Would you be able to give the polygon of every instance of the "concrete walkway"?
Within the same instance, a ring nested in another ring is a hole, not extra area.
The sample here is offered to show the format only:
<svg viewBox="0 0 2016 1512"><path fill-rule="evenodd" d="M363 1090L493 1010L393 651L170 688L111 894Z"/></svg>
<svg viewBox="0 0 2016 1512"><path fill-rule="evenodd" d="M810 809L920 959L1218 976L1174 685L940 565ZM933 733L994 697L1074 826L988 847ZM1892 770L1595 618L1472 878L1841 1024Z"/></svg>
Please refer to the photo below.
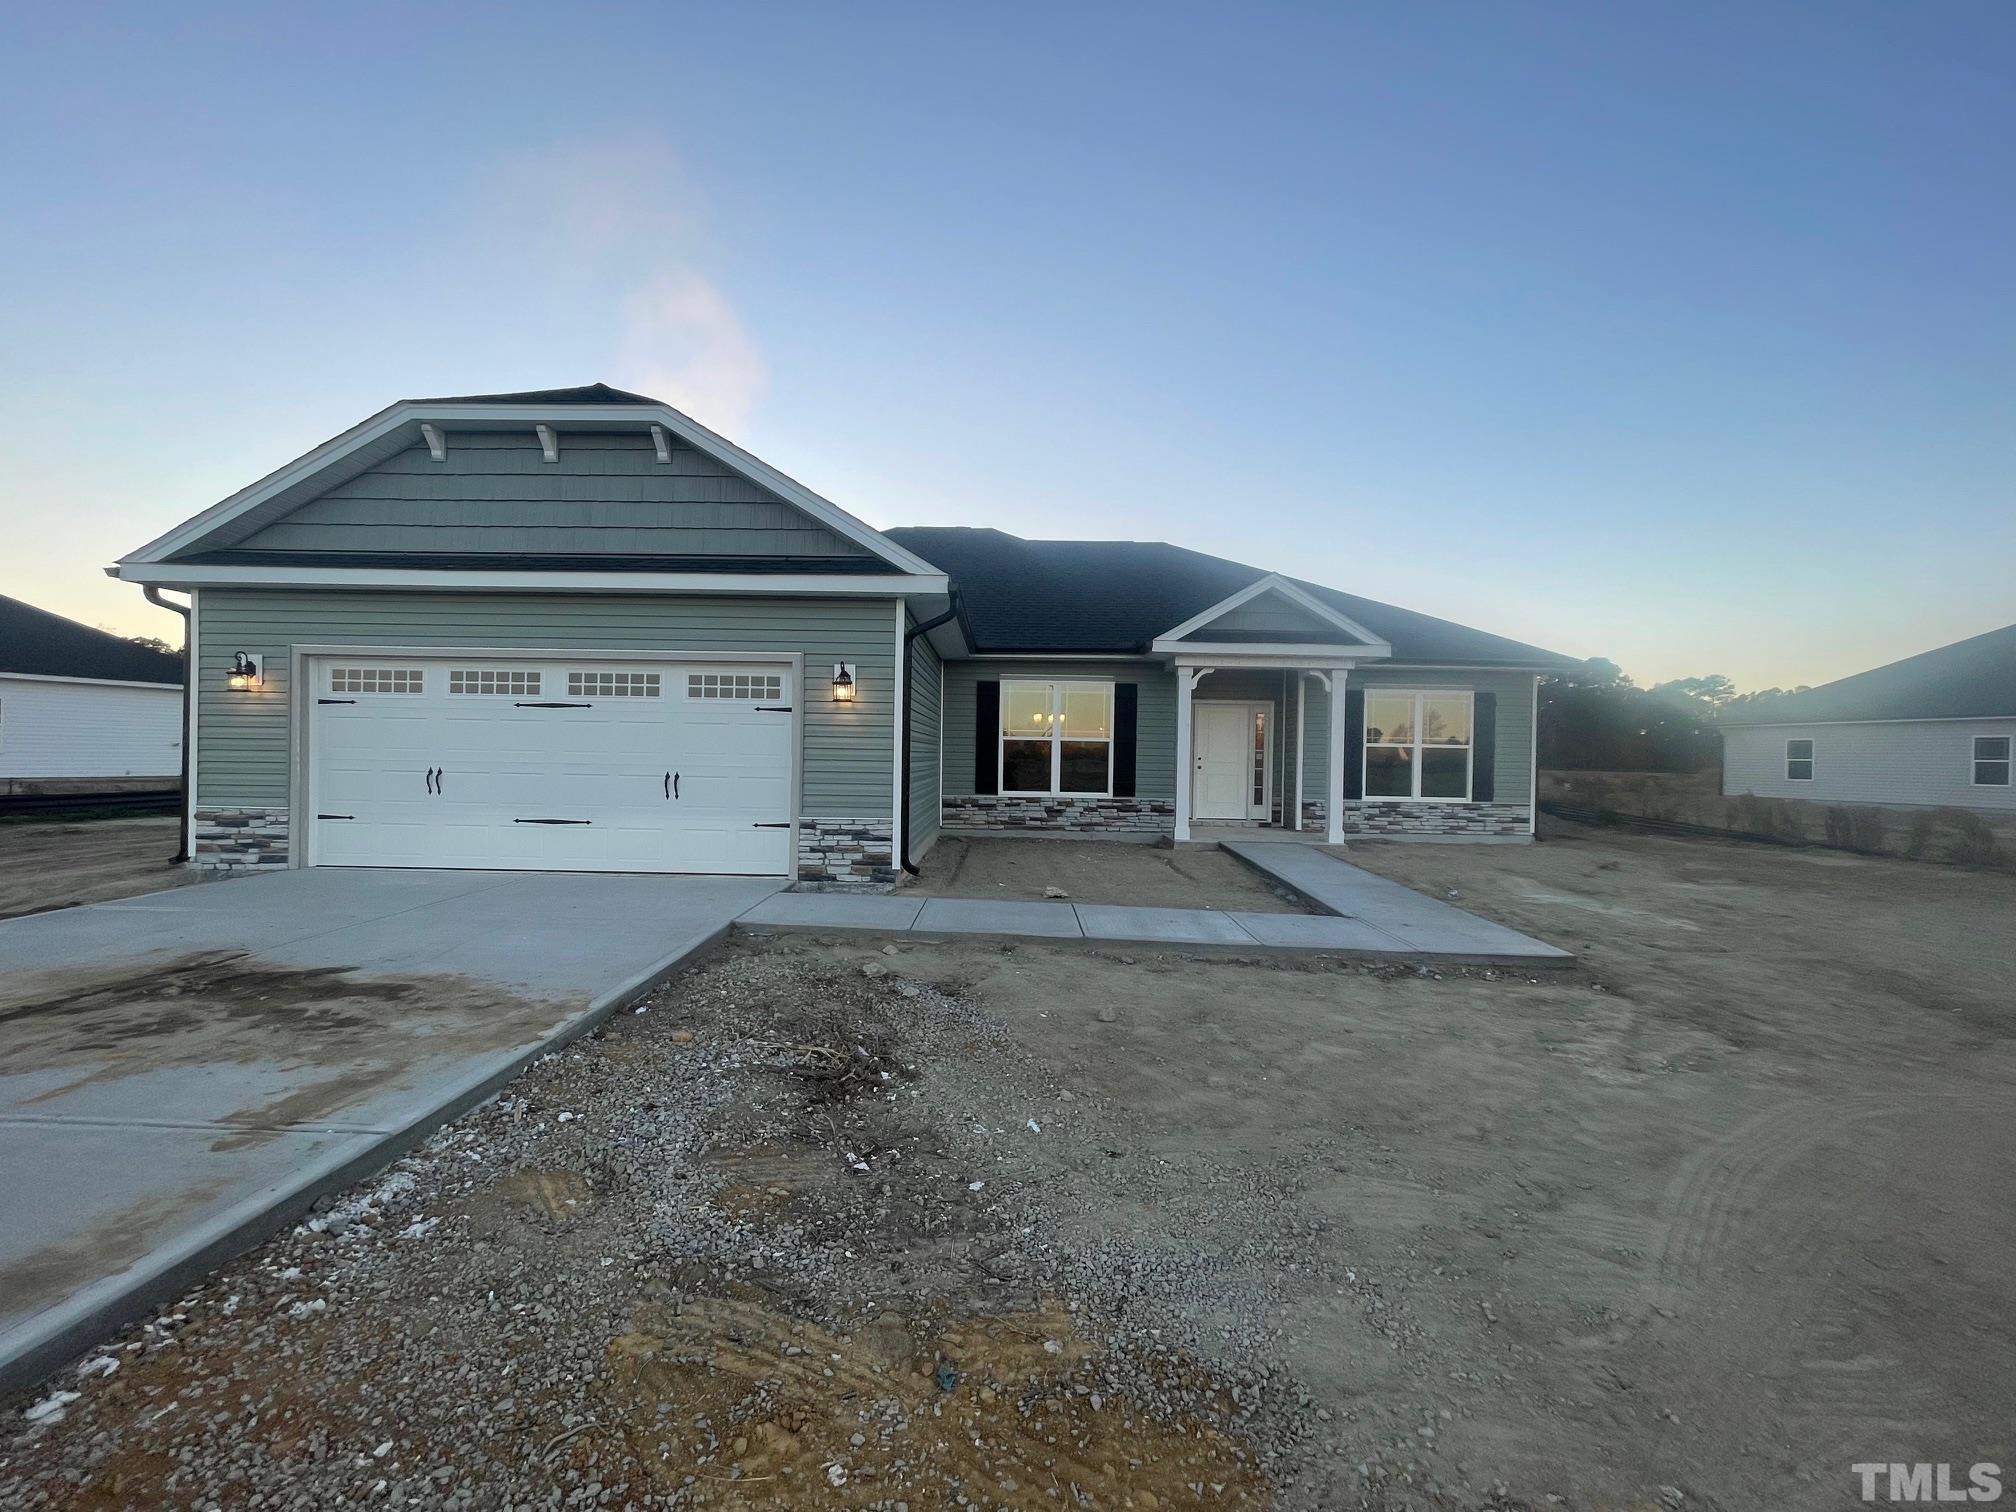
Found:
<svg viewBox="0 0 2016 1512"><path fill-rule="evenodd" d="M306 1210L316 1198L365 1176L671 972L779 884L741 878L322 869L284 872L0 921L0 1390L31 1381Z"/></svg>
<svg viewBox="0 0 2016 1512"><path fill-rule="evenodd" d="M1325 913L1306 915L1075 903L802 893L776 893L737 917L738 926L950 935L976 935L1345 952L1512 964L1571 960L1570 953L1392 883L1311 848L1226 843L1225 850L1305 897Z"/></svg>

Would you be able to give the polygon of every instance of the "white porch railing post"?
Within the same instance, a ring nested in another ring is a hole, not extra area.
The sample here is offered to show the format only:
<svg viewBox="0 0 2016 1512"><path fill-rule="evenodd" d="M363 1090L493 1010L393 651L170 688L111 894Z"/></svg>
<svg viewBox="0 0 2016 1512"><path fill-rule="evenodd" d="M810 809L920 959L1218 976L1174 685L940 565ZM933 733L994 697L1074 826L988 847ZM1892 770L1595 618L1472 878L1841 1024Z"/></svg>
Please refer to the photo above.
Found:
<svg viewBox="0 0 2016 1512"><path fill-rule="evenodd" d="M1326 826L1326 843L1341 844L1344 837L1343 821L1344 763L1347 758L1345 708L1348 668L1332 668L1329 679L1329 759L1327 767Z"/></svg>
<svg viewBox="0 0 2016 1512"><path fill-rule="evenodd" d="M1192 711L1194 686L1198 676L1197 669L1177 666L1176 776L1174 839L1181 843L1190 839L1192 772Z"/></svg>

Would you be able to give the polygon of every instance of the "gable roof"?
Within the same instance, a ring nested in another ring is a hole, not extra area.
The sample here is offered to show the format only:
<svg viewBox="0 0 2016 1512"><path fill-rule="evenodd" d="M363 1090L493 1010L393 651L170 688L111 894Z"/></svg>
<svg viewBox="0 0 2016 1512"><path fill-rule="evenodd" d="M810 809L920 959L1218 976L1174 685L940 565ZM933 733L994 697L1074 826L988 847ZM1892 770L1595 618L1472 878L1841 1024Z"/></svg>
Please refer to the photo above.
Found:
<svg viewBox="0 0 2016 1512"><path fill-rule="evenodd" d="M1160 542L1025 540L992 528L908 526L885 534L948 573L957 589L968 640L976 652L1147 653L1156 639L1270 575L1261 569ZM1545 669L1579 664L1579 659L1301 580L1285 580L1391 645L1393 662Z"/></svg>
<svg viewBox="0 0 2016 1512"><path fill-rule="evenodd" d="M1752 704L1723 716L1721 722L1731 726L1801 722L1844 722L1991 717L2016 717L2016 625L2011 625L1798 693Z"/></svg>
<svg viewBox="0 0 2016 1512"><path fill-rule="evenodd" d="M597 384L574 388L398 401L120 559L115 575L133 581L187 585L200 581L227 581L216 574L287 567L279 563L253 570L238 564L194 561L198 555L235 545L238 539L330 488L421 442L427 424L442 430L497 430L545 423L560 431L664 431L671 438L706 455L887 564L889 575L927 580L910 586L917 592L943 591L939 572L851 514L662 401Z"/></svg>
<svg viewBox="0 0 2016 1512"><path fill-rule="evenodd" d="M156 651L15 599L0 596L0 672L38 676L153 683L179 687L183 681L182 659L177 655Z"/></svg>

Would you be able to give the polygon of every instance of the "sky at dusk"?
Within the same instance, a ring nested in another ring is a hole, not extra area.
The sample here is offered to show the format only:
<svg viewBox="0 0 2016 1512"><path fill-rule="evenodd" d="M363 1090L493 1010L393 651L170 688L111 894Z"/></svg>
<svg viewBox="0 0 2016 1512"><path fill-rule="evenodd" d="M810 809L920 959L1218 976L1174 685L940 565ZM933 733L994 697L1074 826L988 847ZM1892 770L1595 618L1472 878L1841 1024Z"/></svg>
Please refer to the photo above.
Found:
<svg viewBox="0 0 2016 1512"><path fill-rule="evenodd" d="M2016 4L1900 4L885 5L859 4L8 7L0 17L0 592L124 632L178 636L180 622L101 574L111 560L399 397L606 382L664 397L873 524L989 524L1024 535L1169 540L1584 656L1609 656L1642 682L1720 671L1745 688L1821 681L2016 621Z"/></svg>

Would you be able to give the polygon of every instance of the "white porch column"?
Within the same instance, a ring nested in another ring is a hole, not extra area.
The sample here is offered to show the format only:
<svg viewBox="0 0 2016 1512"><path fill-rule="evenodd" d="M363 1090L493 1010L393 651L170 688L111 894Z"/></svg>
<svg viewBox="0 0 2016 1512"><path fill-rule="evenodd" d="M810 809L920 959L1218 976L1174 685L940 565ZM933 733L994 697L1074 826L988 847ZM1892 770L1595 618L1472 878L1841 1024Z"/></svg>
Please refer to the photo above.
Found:
<svg viewBox="0 0 2016 1512"><path fill-rule="evenodd" d="M1177 703L1175 773L1175 814L1173 838L1178 842L1189 841L1190 833L1193 769L1192 738L1193 693L1196 682L1203 674L1202 669L1179 666L1175 669L1177 684Z"/></svg>
<svg viewBox="0 0 2016 1512"><path fill-rule="evenodd" d="M1295 777L1292 809L1287 827L1292 831L1300 831L1302 827L1304 774L1306 743L1306 673L1299 670L1294 673L1295 705Z"/></svg>
<svg viewBox="0 0 2016 1512"><path fill-rule="evenodd" d="M1344 763L1347 758L1345 709L1348 669L1339 667L1329 673L1329 757L1326 774L1327 780L1326 812L1327 844L1341 844L1344 837L1343 821Z"/></svg>

